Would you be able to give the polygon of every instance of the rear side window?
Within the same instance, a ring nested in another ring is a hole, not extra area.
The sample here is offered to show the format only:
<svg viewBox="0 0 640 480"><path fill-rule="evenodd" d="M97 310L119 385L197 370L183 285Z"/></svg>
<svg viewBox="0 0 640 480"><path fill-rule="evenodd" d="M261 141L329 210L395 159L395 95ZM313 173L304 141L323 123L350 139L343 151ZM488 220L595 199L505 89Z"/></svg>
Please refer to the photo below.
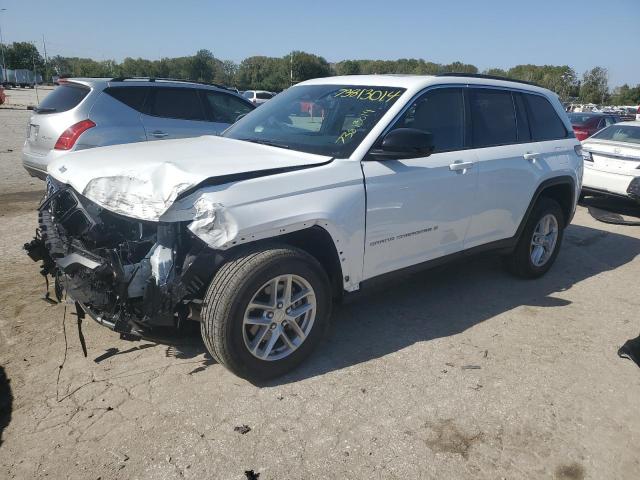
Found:
<svg viewBox="0 0 640 480"><path fill-rule="evenodd" d="M470 100L472 124L472 139L474 147L484 147L517 143L516 117L511 92L493 89L481 89L473 88L470 92Z"/></svg>
<svg viewBox="0 0 640 480"><path fill-rule="evenodd" d="M151 92L148 110L149 114L161 117L186 120L194 120L201 121L206 120L201 102L198 94L198 90L187 88L175 88L155 87Z"/></svg>
<svg viewBox="0 0 640 480"><path fill-rule="evenodd" d="M104 92L133 109L141 112L149 89L148 87L136 86L129 86L127 87L110 87L104 90Z"/></svg>
<svg viewBox="0 0 640 480"><path fill-rule="evenodd" d="M534 141L542 141L560 139L567 137L567 132L563 123L549 101L540 95L524 94L528 105L530 125L531 129L532 137Z"/></svg>
<svg viewBox="0 0 640 480"><path fill-rule="evenodd" d="M260 99L264 99L267 100L272 98L274 96L270 93L266 92L257 92L256 94L256 98Z"/></svg>
<svg viewBox="0 0 640 480"><path fill-rule="evenodd" d="M213 122L232 124L237 120L239 116L249 113L253 108L246 102L234 96L225 93L211 92L205 92L206 103L210 110L210 117Z"/></svg>
<svg viewBox="0 0 640 480"><path fill-rule="evenodd" d="M57 87L39 103L36 112L39 113L58 113L70 110L75 107L89 94L90 90L88 87L82 85L69 83Z"/></svg>

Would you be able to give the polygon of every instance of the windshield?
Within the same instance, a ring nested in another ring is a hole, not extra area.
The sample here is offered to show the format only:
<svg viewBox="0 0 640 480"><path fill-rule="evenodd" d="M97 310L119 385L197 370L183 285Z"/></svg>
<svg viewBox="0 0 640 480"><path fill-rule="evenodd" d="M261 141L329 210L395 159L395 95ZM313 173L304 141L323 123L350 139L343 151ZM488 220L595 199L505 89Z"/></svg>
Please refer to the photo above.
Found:
<svg viewBox="0 0 640 480"><path fill-rule="evenodd" d="M252 112L227 129L223 136L236 139L268 144L279 147L340 158L347 158L405 90L400 88L361 86L331 85L303 85L290 88Z"/></svg>
<svg viewBox="0 0 640 480"><path fill-rule="evenodd" d="M640 127L627 125L611 125L591 137L591 138L603 140L608 140L627 143L640 144Z"/></svg>

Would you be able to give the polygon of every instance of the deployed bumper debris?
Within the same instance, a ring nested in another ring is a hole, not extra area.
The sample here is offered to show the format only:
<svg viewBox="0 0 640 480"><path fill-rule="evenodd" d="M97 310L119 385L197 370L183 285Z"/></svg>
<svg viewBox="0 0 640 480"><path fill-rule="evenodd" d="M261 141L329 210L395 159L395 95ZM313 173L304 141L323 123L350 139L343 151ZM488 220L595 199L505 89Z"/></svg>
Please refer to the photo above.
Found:
<svg viewBox="0 0 640 480"><path fill-rule="evenodd" d="M120 333L137 335L156 326L173 326L182 319L197 316L206 285L222 257L188 229L185 222L166 223L142 221L118 215L102 208L67 186L57 186L50 180L47 195L39 207L39 225L35 238L24 246L33 261L42 261L42 275L54 279L58 300L66 292L89 316L102 325Z"/></svg>

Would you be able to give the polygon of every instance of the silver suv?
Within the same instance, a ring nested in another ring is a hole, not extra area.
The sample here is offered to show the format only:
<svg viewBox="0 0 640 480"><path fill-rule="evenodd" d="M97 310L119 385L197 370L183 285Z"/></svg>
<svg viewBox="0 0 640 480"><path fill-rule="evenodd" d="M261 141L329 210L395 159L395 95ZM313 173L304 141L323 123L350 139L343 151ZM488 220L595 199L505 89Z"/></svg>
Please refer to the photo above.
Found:
<svg viewBox="0 0 640 480"><path fill-rule="evenodd" d="M67 152L102 146L165 139L170 139L219 134L238 119L255 108L253 104L232 91L220 86L175 80L144 78L121 78L110 79L82 78L60 80L60 85L43 100L29 119L26 139L23 150L23 165L29 174L42 179L46 177L48 164Z"/></svg>

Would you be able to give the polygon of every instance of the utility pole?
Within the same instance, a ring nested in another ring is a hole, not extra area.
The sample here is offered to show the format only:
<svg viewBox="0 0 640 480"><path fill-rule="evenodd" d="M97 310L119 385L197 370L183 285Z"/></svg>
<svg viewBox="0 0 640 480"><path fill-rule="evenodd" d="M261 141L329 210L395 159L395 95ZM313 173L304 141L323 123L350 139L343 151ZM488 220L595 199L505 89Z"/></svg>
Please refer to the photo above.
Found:
<svg viewBox="0 0 640 480"><path fill-rule="evenodd" d="M290 86L293 86L293 50L290 54Z"/></svg>
<svg viewBox="0 0 640 480"><path fill-rule="evenodd" d="M8 82L7 71L5 59L5 54L4 50L5 50L4 42L2 38L2 33L1 24L0 27L0 48L1 46L3 73L4 73L3 80L1 83ZM0 8L0 13L6 11L6 8Z"/></svg>
<svg viewBox="0 0 640 480"><path fill-rule="evenodd" d="M48 83L49 79L48 68L48 59L47 55L46 44L44 34L42 36L45 65L45 78L43 79L43 83Z"/></svg>

